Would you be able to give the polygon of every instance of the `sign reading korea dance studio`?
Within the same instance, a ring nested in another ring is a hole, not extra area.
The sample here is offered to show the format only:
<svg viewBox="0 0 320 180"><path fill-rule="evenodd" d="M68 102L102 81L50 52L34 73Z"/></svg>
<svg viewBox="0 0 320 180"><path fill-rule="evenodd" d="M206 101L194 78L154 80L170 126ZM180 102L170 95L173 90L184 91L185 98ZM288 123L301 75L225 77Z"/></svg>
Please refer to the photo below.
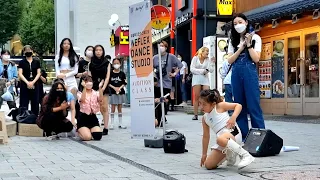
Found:
<svg viewBox="0 0 320 180"><path fill-rule="evenodd" d="M131 137L139 139L152 139L155 134L155 127L154 122L155 118L154 107L154 93L153 70L152 36L151 5L150 1L145 1L133 5L129 7L130 47L130 88L131 92L130 96L131 112Z"/></svg>

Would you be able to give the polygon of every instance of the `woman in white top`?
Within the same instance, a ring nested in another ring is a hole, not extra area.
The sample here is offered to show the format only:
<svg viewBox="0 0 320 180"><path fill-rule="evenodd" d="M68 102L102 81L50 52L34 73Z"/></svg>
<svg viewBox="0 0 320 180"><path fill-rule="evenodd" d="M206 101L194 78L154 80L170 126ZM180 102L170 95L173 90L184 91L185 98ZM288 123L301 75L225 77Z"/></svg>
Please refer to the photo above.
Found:
<svg viewBox="0 0 320 180"><path fill-rule="evenodd" d="M229 58L228 59L229 64L232 64L232 70L231 83L233 91L234 102L241 104L243 108L237 120L237 122L242 132L243 140L245 138L249 130L247 114L250 114L252 128L257 128L264 129L265 125L262 110L260 106L260 93L258 76L257 69L257 65L255 65L259 62L262 46L261 39L259 35L250 32L250 26L248 23L246 16L242 14L239 14L233 17L231 33L228 49Z"/></svg>
<svg viewBox="0 0 320 180"><path fill-rule="evenodd" d="M192 78L192 85L194 96L194 104L193 102L194 110L194 116L191 120L198 120L198 109L199 97L201 90L206 90L210 88L210 86L208 74L210 72L211 74L214 70L214 64L215 60L213 56L211 59L208 57L209 53L209 49L206 47L201 47L191 61L191 65L190 70L193 75Z"/></svg>
<svg viewBox="0 0 320 180"><path fill-rule="evenodd" d="M55 64L56 77L59 78L64 79L64 81L66 85L68 90L76 97L77 89L77 83L75 75L77 74L78 70L78 57L76 53L73 48L72 42L69 38L65 38L61 41L60 46L60 50L58 55L56 55Z"/></svg>
<svg viewBox="0 0 320 180"><path fill-rule="evenodd" d="M254 161L254 157L253 157L245 150L241 146L241 132L236 123L236 120L241 111L242 107L241 104L224 102L220 95L218 90L214 90L205 90L201 92L200 97L200 103L202 111L206 113L205 114L202 119L203 130L202 149L202 156L200 166L204 165L208 169L215 169L227 159L227 166L233 166L236 162L237 155L241 158L237 168L241 169L245 167ZM207 152L210 139L210 129L215 133L217 138L216 142L212 148L212 151L207 158ZM234 114L230 117L227 110L234 110Z"/></svg>

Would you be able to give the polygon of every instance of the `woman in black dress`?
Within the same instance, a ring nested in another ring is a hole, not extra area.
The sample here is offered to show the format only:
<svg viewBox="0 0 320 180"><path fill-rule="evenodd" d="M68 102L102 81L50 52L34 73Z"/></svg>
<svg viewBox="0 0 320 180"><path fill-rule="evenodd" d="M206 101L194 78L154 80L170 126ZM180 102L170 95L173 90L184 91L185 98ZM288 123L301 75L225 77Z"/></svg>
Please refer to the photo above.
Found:
<svg viewBox="0 0 320 180"><path fill-rule="evenodd" d="M109 90L108 86L110 77L110 67L111 69L110 62L106 59L105 58L105 51L102 45L96 45L94 48L94 54L92 59L89 65L89 73L92 77L93 83L93 89L97 91L99 90L99 83L103 80L104 80L104 84L102 88L104 97L103 100L100 110L103 116L104 127L103 131L103 135L108 135L108 131L109 113Z"/></svg>

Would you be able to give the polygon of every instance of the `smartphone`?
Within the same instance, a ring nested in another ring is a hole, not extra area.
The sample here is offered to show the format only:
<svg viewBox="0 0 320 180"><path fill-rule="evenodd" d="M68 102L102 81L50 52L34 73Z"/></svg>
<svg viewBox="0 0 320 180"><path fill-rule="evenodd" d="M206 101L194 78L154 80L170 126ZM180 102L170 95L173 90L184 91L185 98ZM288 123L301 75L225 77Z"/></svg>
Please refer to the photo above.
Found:
<svg viewBox="0 0 320 180"><path fill-rule="evenodd" d="M233 128L235 129L231 129L231 133L234 137L235 136L239 134L238 128L236 127Z"/></svg>

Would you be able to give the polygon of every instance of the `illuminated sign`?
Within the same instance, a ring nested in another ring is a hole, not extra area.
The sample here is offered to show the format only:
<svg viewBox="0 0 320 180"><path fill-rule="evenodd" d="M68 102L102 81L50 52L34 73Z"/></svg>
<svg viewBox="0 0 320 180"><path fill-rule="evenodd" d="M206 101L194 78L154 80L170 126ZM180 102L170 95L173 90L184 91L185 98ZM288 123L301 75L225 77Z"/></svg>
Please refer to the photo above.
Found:
<svg viewBox="0 0 320 180"><path fill-rule="evenodd" d="M217 14L220 15L231 15L233 14L233 10L234 0L217 0Z"/></svg>
<svg viewBox="0 0 320 180"><path fill-rule="evenodd" d="M113 30L110 37L110 43L111 47L114 47L115 45L115 35Z"/></svg>
<svg viewBox="0 0 320 180"><path fill-rule="evenodd" d="M120 32L120 44L125 44L125 45L129 44L129 36L128 35L124 35L124 32Z"/></svg>

